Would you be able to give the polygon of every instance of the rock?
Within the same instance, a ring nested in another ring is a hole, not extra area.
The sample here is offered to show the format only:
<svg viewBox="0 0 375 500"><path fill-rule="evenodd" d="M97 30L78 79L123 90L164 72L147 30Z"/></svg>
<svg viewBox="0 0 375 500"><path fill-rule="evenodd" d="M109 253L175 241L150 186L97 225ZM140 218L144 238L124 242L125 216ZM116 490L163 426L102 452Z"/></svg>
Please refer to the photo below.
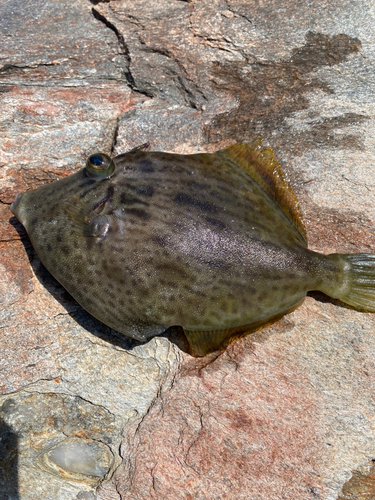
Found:
<svg viewBox="0 0 375 500"><path fill-rule="evenodd" d="M186 357L170 391L162 392L144 419L127 427L121 454L124 461L115 474L117 487L123 499L179 498L183 499L236 498L287 498L294 499L337 498L337 493L353 469L373 455L375 439L372 433L374 363L371 354L375 346L373 335L373 320L370 314L356 322L352 311L339 309L334 304L319 302L309 296L303 306L268 329L232 343L223 354L215 359L197 361Z"/></svg>
<svg viewBox="0 0 375 500"><path fill-rule="evenodd" d="M82 310L41 265L22 227L8 210L17 193L70 174L82 166L87 155L98 150L115 155L149 141L152 149L189 153L214 150L261 135L265 144L271 146L296 194L304 214L311 248L323 252L375 252L373 93L374 51L372 8L369 3L328 1L306 3L268 0L255 4L238 0L78 1L72 2L2 0L0 22L0 490L5 498L24 500L217 499L306 499L369 498L374 452L374 315L355 311L313 292L299 309L263 330L232 343L223 353L196 360L185 353L177 330L141 345L105 327Z"/></svg>
<svg viewBox="0 0 375 500"><path fill-rule="evenodd" d="M365 464L358 470L354 471L353 475L350 480L346 483L344 485L337 500L349 500L355 498L359 500L365 500L369 499L374 496L375 492L375 487L374 466L373 461L369 463Z"/></svg>
<svg viewBox="0 0 375 500"><path fill-rule="evenodd" d="M1 398L0 418L13 433L13 448L8 447L14 454L18 449L17 464L20 472L18 476L18 486L22 498L51 498L51 492L58 491L59 498L65 499L74 498L78 484L83 491L94 487L108 474L115 464L116 442L119 438L120 429L116 426L115 417L105 408L86 402L82 398L50 393L48 394L21 391L11 397ZM2 492L8 493L5 487Z"/></svg>

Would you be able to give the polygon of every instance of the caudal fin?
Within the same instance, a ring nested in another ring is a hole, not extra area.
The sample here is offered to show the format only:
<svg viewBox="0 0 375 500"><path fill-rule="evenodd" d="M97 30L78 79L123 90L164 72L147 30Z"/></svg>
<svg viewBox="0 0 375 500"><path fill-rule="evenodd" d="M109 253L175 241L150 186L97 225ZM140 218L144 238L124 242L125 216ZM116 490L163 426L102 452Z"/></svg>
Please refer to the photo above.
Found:
<svg viewBox="0 0 375 500"><path fill-rule="evenodd" d="M351 268L347 273L347 286L344 294L338 297L340 300L358 309L370 312L375 312L375 254L346 254L341 256Z"/></svg>

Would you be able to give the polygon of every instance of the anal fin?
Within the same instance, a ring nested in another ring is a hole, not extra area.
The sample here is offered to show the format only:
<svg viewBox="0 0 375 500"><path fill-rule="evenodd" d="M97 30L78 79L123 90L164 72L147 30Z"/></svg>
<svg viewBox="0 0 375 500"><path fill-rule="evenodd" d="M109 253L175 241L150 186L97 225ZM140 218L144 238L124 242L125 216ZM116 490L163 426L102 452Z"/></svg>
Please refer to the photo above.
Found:
<svg viewBox="0 0 375 500"><path fill-rule="evenodd" d="M227 344L229 339L233 334L233 329L221 330L183 330L187 338L192 354L199 356L204 356L211 352L217 351L224 348Z"/></svg>
<svg viewBox="0 0 375 500"><path fill-rule="evenodd" d="M200 357L216 351L222 350L233 340L256 331L272 324L277 321L286 314L290 313L300 306L304 300L304 297L303 299L289 308L271 317L245 325L244 325L222 330L190 330L184 329L190 348L192 354Z"/></svg>

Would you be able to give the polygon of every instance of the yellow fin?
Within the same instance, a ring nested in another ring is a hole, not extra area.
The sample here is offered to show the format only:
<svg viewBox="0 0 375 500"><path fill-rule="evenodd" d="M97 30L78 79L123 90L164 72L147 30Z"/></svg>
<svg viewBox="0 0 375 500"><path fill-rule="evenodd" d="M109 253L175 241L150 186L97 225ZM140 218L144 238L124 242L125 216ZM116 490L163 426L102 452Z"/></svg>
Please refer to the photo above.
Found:
<svg viewBox="0 0 375 500"><path fill-rule="evenodd" d="M201 356L223 349L234 339L256 331L272 324L277 321L286 314L290 313L300 306L304 300L304 297L303 299L286 310L282 311L271 317L256 322L223 330L183 330L186 336L191 350L191 354Z"/></svg>
<svg viewBox="0 0 375 500"><path fill-rule="evenodd" d="M91 224L92 214L92 210L91 206L80 199L78 195L73 195L64 203L63 208L65 212L71 220L72 224L72 232L79 236L93 236L92 231Z"/></svg>
<svg viewBox="0 0 375 500"><path fill-rule="evenodd" d="M198 356L204 356L209 353L213 352L225 347L231 335L233 335L233 329L219 330L209 330L211 331L199 330L194 331L183 329L188 341L191 351Z"/></svg>
<svg viewBox="0 0 375 500"><path fill-rule="evenodd" d="M87 203L80 199L78 195L72 195L63 205L63 209L71 221L72 234L73 233L78 236L85 237L94 237L104 239L108 232L111 222L109 217L101 214L108 199L106 198L97 203L92 207Z"/></svg>
<svg viewBox="0 0 375 500"><path fill-rule="evenodd" d="M298 201L293 192L291 187L285 179L279 163L274 158L274 154L271 148L262 149L261 143L262 139L258 138L248 144L235 144L223 150L219 151L219 153L229 159L240 167L252 177L267 193L279 206L294 225L300 234L304 243L307 243L306 231L300 210Z"/></svg>

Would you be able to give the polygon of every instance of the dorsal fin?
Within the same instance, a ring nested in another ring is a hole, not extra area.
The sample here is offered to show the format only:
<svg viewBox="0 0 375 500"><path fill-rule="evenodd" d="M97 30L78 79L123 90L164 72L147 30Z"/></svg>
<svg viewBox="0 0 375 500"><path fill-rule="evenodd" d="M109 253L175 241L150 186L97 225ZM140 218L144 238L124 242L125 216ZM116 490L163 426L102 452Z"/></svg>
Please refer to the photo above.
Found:
<svg viewBox="0 0 375 500"><path fill-rule="evenodd" d="M307 242L306 231L300 210L298 201L293 192L291 187L285 179L279 163L274 158L274 154L271 148L262 149L261 144L262 139L258 138L248 144L235 144L219 152L235 163L250 175L267 193L279 206L294 225L303 239L306 244Z"/></svg>

